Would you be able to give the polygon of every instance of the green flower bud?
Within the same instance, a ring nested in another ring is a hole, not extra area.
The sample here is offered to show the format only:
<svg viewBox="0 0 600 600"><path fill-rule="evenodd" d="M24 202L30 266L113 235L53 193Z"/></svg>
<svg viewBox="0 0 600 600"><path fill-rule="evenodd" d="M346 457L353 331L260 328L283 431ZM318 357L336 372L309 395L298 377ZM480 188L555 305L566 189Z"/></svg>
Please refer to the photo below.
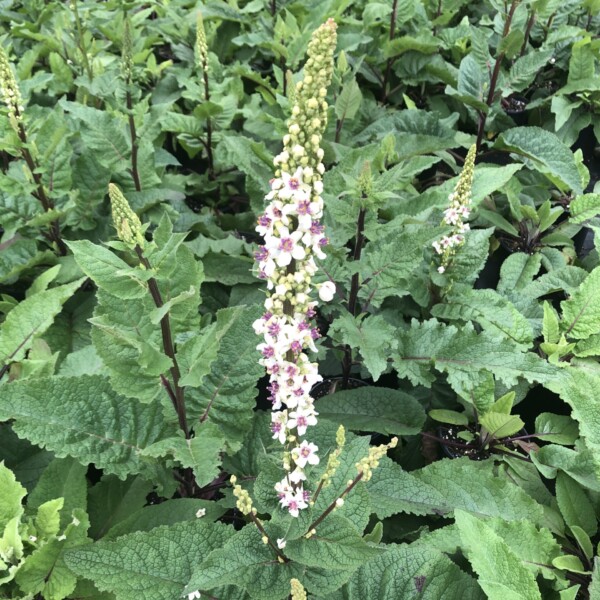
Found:
<svg viewBox="0 0 600 600"><path fill-rule="evenodd" d="M205 73L209 71L208 60L208 50L206 34L203 21L202 13L200 11L197 16L196 43L196 58L197 64Z"/></svg>
<svg viewBox="0 0 600 600"><path fill-rule="evenodd" d="M120 240L132 248L138 246L143 249L145 242L141 221L137 215L131 208L125 197L119 188L115 185L111 183L109 186L109 195L111 203L113 223L117 231L117 235Z"/></svg>
<svg viewBox="0 0 600 600"><path fill-rule="evenodd" d="M4 49L0 45L0 96L8 109L8 117L12 128L18 133L19 131L19 124L22 119L22 101L19 88L9 62L8 57Z"/></svg>
<svg viewBox="0 0 600 600"><path fill-rule="evenodd" d="M307 595L305 590L301 582L297 579L293 578L290 580L291 592L291 600L307 600Z"/></svg>
<svg viewBox="0 0 600 600"><path fill-rule="evenodd" d="M123 78L128 85L131 82L133 70L133 50L130 21L128 16L125 17L124 27L122 51L121 69Z"/></svg>

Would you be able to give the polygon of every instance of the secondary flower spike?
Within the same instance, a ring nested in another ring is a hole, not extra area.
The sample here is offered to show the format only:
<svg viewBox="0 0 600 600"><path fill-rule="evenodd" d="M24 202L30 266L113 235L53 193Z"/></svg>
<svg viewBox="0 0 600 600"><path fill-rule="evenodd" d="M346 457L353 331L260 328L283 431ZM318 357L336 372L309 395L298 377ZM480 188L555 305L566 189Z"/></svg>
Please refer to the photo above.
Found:
<svg viewBox="0 0 600 600"><path fill-rule="evenodd" d="M8 117L12 128L18 133L19 129L19 122L22 118L23 109L21 96L19 88L12 70L6 53L2 46L0 46L0 96L8 110Z"/></svg>
<svg viewBox="0 0 600 600"><path fill-rule="evenodd" d="M112 183L108 186L111 205L113 222L120 240L126 244L132 247L138 246L143 249L145 241L141 222L138 216L131 208L127 200L119 188Z"/></svg>
<svg viewBox="0 0 600 600"><path fill-rule="evenodd" d="M476 153L476 145L472 145L467 154L464 165L454 190L448 197L449 206L444 212L443 224L453 226L451 234L432 244L437 254L441 255L441 263L438 269L439 273L444 273L457 249L464 243L464 233L469 230L469 224L463 221L470 217L471 193Z"/></svg>
<svg viewBox="0 0 600 600"><path fill-rule="evenodd" d="M323 151L320 144L327 122L327 103L325 99L333 70L333 54L336 44L336 23L330 19L314 32L308 47L308 59L304 67L304 78L296 85L291 118L288 122L288 132L283 139L284 150L274 159L276 177L270 181L271 191L265 196L269 204L259 217L256 229L264 239L255 256L258 263L258 276L266 281L268 292L263 317L254 323L255 332L265 339L258 347L262 355L261 361L270 376L270 399L273 405L272 422L272 437L284 445L284 466L289 473L276 486L281 505L294 517L309 504L310 492L304 488L306 466L319 464L318 446L302 439L309 427L316 425L317 417L310 391L314 384L321 380L316 363L310 362L305 349L317 350L313 342L321 335L311 322L317 302L310 297L313 291L312 279L318 268L314 258L325 259L323 248L327 242L321 222L323 211ZM335 286L331 283L321 287L320 296L323 301L333 298Z"/></svg>

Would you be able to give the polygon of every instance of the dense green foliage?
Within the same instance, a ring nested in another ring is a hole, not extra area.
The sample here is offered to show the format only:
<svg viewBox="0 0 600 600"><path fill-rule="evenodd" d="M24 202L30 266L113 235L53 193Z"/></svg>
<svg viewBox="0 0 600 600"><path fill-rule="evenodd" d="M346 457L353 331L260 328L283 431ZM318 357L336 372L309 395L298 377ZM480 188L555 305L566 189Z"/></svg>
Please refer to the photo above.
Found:
<svg viewBox="0 0 600 600"><path fill-rule="evenodd" d="M296 579L314 600L481 600L576 600L600 598L600 264L597 241L600 234L600 3L596 0L461 0L309 1L71 0L0 2L0 600L167 600L182 598L284 600ZM314 398L319 422L310 432L322 462L307 469L313 502L295 518L280 507L274 487L284 474L280 444L272 437L265 379L252 323L261 316L266 292L252 257L261 240L254 230L287 128L311 33L330 17L337 22L337 46L323 146L326 253L313 279L337 286L332 303L318 305L316 320L322 334L312 355L326 381ZM463 184L467 187L469 228L458 229L448 216ZM461 237L441 260L435 245L453 235ZM231 476L249 493L255 511L246 511ZM468 149L474 145L475 169L469 172Z"/></svg>

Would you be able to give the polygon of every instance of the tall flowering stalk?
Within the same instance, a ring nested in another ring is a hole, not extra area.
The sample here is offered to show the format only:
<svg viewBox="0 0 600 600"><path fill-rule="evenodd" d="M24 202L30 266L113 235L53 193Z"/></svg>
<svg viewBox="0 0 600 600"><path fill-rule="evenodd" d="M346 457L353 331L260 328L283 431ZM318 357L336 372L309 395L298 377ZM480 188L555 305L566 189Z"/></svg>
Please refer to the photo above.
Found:
<svg viewBox="0 0 600 600"><path fill-rule="evenodd" d="M258 221L257 230L265 242L256 253L259 277L267 281L268 294L265 303L266 313L254 323L255 332L265 338L258 347L262 354L261 362L270 376L270 399L273 405L272 422L272 436L284 446L284 466L287 471L286 477L275 486L281 504L295 518L310 502L310 492L304 488L306 466L319 464L318 446L304 439L308 427L316 425L317 417L310 391L314 384L321 380L316 363L311 363L304 349L316 350L314 342L320 334L310 321L315 314L316 301L311 300L312 278L317 270L315 258L324 259L323 247L328 243L321 222L323 207L322 191L323 153L320 144L327 120L327 104L325 99L333 70L333 54L336 44L336 23L331 19L314 32L308 48L308 59L304 68L304 79L296 85L292 115L288 123L288 132L283 139L284 149L274 160L276 177L270 181L271 190L265 197L270 202ZM336 288L330 281L319 286L319 296L324 302L332 299Z"/></svg>
<svg viewBox="0 0 600 600"><path fill-rule="evenodd" d="M454 190L448 197L449 206L444 212L443 224L452 226L453 230L450 234L432 244L436 252L441 258L438 272L444 273L456 251L464 242L464 233L469 230L469 224L464 221L470 217L471 194L477 145L472 145L467 154L464 165Z"/></svg>

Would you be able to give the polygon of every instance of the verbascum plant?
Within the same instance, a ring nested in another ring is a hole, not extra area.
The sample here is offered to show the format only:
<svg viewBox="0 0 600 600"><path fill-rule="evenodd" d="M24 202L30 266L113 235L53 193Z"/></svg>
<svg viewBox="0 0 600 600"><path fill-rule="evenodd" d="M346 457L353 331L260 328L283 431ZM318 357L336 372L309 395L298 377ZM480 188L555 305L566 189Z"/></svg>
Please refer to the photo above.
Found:
<svg viewBox="0 0 600 600"><path fill-rule="evenodd" d="M19 123L22 118L23 109L21 95L7 56L3 48L0 45L0 95L8 110L8 117L11 126L18 135L19 132Z"/></svg>
<svg viewBox="0 0 600 600"><path fill-rule="evenodd" d="M308 427L316 425L317 417L310 391L314 384L321 380L316 363L311 363L304 349L316 350L314 341L321 335L311 323L317 302L310 297L314 287L311 282L317 268L315 258L324 259L323 247L328 243L321 222L323 211L323 151L320 144L327 120L327 103L325 99L333 70L333 54L336 44L336 23L330 19L315 31L309 44L303 79L296 85L292 115L288 123L288 133L283 137L284 150L273 160L277 171L270 183L271 190L265 197L270 202L258 221L257 230L265 242L256 253L259 277L266 280L268 292L263 317L255 322L254 330L265 339L258 347L262 354L261 362L270 376L270 399L273 405L272 422L273 437L285 446L284 466L288 473L276 486L281 505L295 517L310 502L310 492L304 488L306 466L319 464L318 446L304 439ZM335 291L334 283L326 282L317 289L322 301L332 300Z"/></svg>
<svg viewBox="0 0 600 600"><path fill-rule="evenodd" d="M438 271L443 274L450 264L456 251L464 242L464 233L469 230L469 224L464 221L469 218L471 210L471 191L473 180L476 151L476 145L472 145L467 154L464 165L454 190L448 197L449 206L444 212L444 218L441 224L453 226L452 232L438 241L434 241L432 245L437 253L441 258Z"/></svg>

